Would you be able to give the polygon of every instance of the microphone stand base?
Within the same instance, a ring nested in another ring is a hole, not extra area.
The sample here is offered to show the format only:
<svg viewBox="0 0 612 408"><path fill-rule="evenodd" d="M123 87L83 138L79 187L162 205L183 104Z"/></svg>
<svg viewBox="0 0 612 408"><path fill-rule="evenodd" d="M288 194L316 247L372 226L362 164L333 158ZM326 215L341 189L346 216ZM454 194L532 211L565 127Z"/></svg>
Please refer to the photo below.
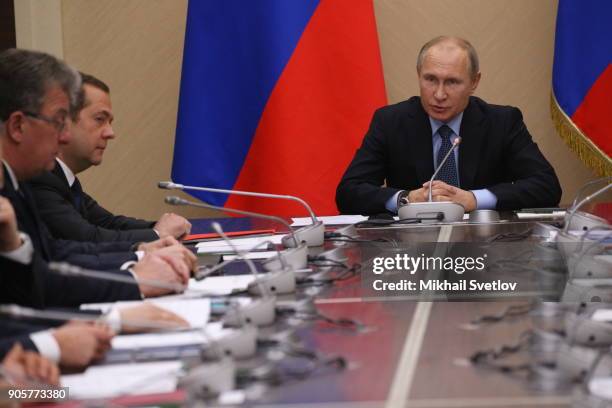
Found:
<svg viewBox="0 0 612 408"><path fill-rule="evenodd" d="M400 220L409 219L420 219L422 223L449 222L455 222L462 221L465 211L462 205L452 202L421 202L417 203L410 203L399 208L398 215ZM438 219L440 212L443 215L443 219Z"/></svg>

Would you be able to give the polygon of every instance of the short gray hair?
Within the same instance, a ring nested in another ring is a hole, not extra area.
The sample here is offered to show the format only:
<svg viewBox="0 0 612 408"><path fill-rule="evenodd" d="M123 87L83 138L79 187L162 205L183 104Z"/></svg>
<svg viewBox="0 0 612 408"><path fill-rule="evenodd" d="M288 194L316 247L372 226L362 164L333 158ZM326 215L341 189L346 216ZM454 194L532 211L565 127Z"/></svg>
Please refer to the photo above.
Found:
<svg viewBox="0 0 612 408"><path fill-rule="evenodd" d="M45 95L49 87L57 85L66 93L69 99L71 112L75 109L81 99L81 78L77 71L62 61L48 54L36 51L17 49L8 49L0 53L0 128L12 113L16 111L29 111L38 113L42 107Z"/></svg>
<svg viewBox="0 0 612 408"><path fill-rule="evenodd" d="M424 44L419 53L417 59L417 72L420 73L424 58L430 48L440 43L448 41L452 42L467 53L469 64L468 70L471 78L475 78L479 71L479 59L476 51L470 42L460 37L446 36L439 36Z"/></svg>

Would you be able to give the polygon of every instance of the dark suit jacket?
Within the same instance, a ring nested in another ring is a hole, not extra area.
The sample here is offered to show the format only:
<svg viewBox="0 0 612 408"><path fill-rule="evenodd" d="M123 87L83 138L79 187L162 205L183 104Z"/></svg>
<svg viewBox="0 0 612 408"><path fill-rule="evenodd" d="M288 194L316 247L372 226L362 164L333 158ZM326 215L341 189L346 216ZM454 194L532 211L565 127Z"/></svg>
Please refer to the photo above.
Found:
<svg viewBox="0 0 612 408"><path fill-rule="evenodd" d="M9 179L8 173L5 168L5 179L4 188L0 190L0 194L9 199L14 207L17 218L19 230L28 234L32 240L36 252L46 261L64 261L87 268L99 270L117 269L125 262L138 259L131 250L132 242L89 243L65 240L53 239L47 228L40 218L31 190L26 183L20 183L19 192L15 190Z"/></svg>
<svg viewBox="0 0 612 408"><path fill-rule="evenodd" d="M38 351L30 338L30 334L48 329L48 327L35 325L31 323L11 320L5 317L0 317L0 363L16 342L20 343L25 350Z"/></svg>
<svg viewBox="0 0 612 408"><path fill-rule="evenodd" d="M35 250L31 264L25 265L0 256L0 304L16 304L28 307L38 308L57 307L69 307L74 308L84 303L112 302L122 300L141 300L141 295L137 283L131 284L99 280L84 277L64 276L49 270L47 263ZM130 277L130 272L117 270L108 272Z"/></svg>
<svg viewBox="0 0 612 408"><path fill-rule="evenodd" d="M152 241L159 238L153 229L154 222L122 216L114 215L102 207L90 196L84 191L78 209L75 203L68 182L60 165L57 162L52 172L46 172L40 176L30 181L41 216L53 236L59 238L80 241L100 242L113 241Z"/></svg>
<svg viewBox="0 0 612 408"><path fill-rule="evenodd" d="M504 210L532 207L549 207L558 205L561 195L561 187L553 169L533 141L523 121L521 112L515 107L491 105L476 97L471 97L463 116L460 131L462 140L459 150L459 167L460 189L469 190L488 188L497 198L497 209ZM406 101L381 108L375 112L369 130L340 182L336 192L336 202L340 213L361 214L374 214L386 212L385 202L399 190L415 190L430 179L434 171L432 131L428 116L422 107L419 97L413 97Z"/></svg>

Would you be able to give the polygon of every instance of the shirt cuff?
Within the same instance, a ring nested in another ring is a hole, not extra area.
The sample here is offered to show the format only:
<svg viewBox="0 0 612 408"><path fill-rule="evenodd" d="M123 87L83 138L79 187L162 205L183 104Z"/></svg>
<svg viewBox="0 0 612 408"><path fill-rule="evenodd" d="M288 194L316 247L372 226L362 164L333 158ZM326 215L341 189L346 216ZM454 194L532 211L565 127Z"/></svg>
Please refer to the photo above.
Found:
<svg viewBox="0 0 612 408"><path fill-rule="evenodd" d="M142 260L145 255L145 252L143 251L135 251L136 256L138 261Z"/></svg>
<svg viewBox="0 0 612 408"><path fill-rule="evenodd" d="M158 237L159 239L160 237L159 231L153 228L153 230Z"/></svg>
<svg viewBox="0 0 612 408"><path fill-rule="evenodd" d="M56 363L59 363L61 356L61 351L58 343L51 331L47 331L37 332L30 335L30 338L36 347L39 353L43 356L47 358Z"/></svg>
<svg viewBox="0 0 612 408"><path fill-rule="evenodd" d="M115 333L119 333L121 330L122 323L121 322L121 315L118 308L114 307L110 309L110 310L104 317L104 321L108 324Z"/></svg>
<svg viewBox="0 0 612 408"><path fill-rule="evenodd" d="M31 240L28 235L22 232L18 232L22 241L21 246L16 249L12 251L4 252L0 252L0 256L7 258L15 262L27 265L31 263L33 255L33 246Z"/></svg>
<svg viewBox="0 0 612 408"><path fill-rule="evenodd" d="M389 211L393 213L397 213L398 210L397 205L397 199L399 195L401 192L401 190L396 193L390 198L389 198L385 204L385 208Z"/></svg>
<svg viewBox="0 0 612 408"><path fill-rule="evenodd" d="M120 270L128 270L134 266L138 262L131 260L124 263L120 266Z"/></svg>
<svg viewBox="0 0 612 408"><path fill-rule="evenodd" d="M478 190L471 190L475 197L476 201L476 209L495 209L497 201L497 197L491 192L487 189L482 189Z"/></svg>

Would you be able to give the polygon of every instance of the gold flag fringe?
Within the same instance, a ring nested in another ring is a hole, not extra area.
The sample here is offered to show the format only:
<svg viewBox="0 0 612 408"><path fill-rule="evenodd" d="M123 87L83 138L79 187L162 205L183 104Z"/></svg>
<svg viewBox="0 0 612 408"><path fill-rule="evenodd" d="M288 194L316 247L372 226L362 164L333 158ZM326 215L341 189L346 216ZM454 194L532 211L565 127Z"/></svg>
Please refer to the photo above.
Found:
<svg viewBox="0 0 612 408"><path fill-rule="evenodd" d="M581 160L586 166L592 169L601 177L612 176L612 159L589 139L582 132L565 113L560 107L553 92L551 92L551 116L555 127L559 135L571 149Z"/></svg>

